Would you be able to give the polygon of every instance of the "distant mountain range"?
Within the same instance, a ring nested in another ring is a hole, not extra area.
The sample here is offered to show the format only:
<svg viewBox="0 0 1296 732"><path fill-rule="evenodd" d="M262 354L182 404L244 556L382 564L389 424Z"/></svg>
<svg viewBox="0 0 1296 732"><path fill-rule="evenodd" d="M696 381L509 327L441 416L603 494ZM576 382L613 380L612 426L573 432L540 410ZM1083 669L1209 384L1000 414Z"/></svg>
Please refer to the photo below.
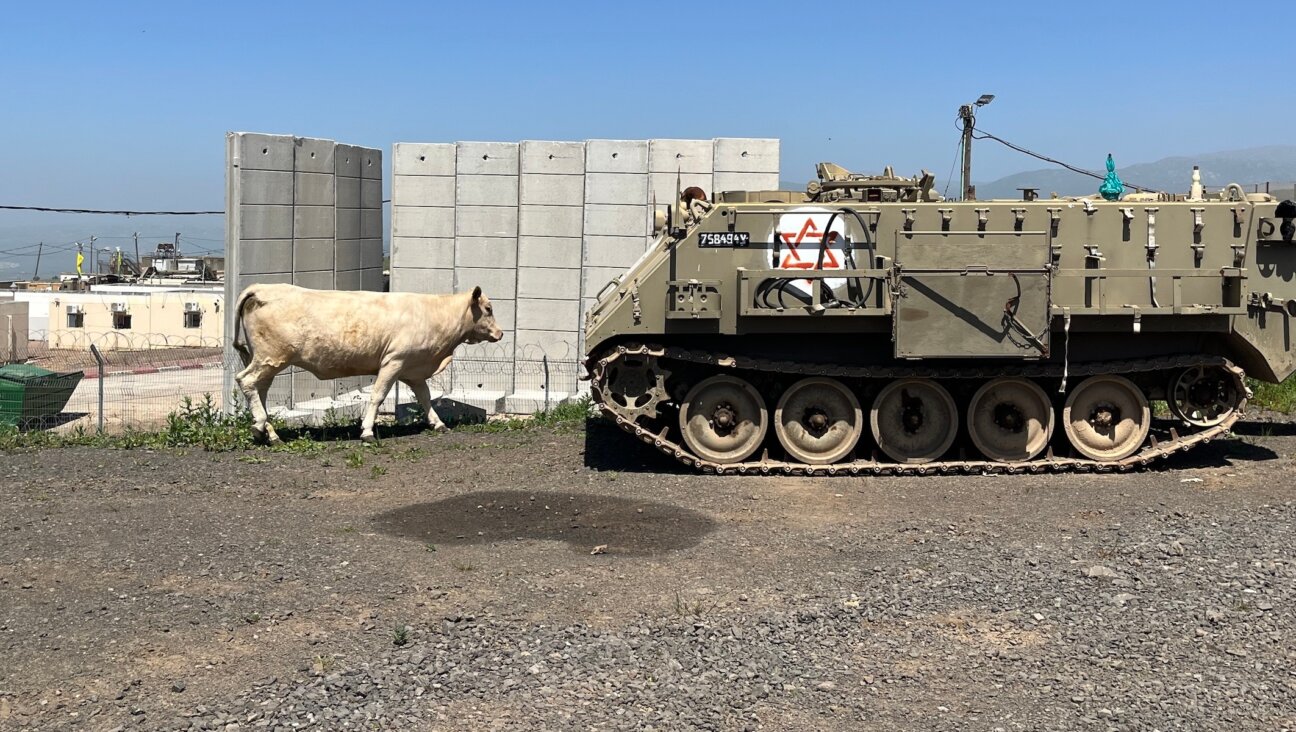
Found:
<svg viewBox="0 0 1296 732"><path fill-rule="evenodd" d="M1249 192L1258 183L1263 190L1264 182L1289 189L1296 178L1296 146L1268 146L1245 149L1165 158L1154 162L1123 165L1116 159L1117 174L1127 184L1133 184L1159 191L1186 193L1190 185L1193 165L1199 165L1203 186L1218 189L1230 183L1242 184ZM1023 172L976 185L976 197L981 199L1021 197L1018 188L1035 187L1043 198L1055 192L1061 195L1083 195L1096 193L1101 181L1061 168L1047 168ZM1091 169L1104 174L1103 160Z"/></svg>
<svg viewBox="0 0 1296 732"><path fill-rule="evenodd" d="M1271 183L1271 190L1277 195L1280 189L1288 191L1282 197L1290 197L1296 177L1296 146L1275 145L1237 150L1169 157L1154 162L1125 165L1117 158L1117 173L1127 185L1131 183L1155 190L1186 193L1191 183L1192 165L1199 165L1203 186L1218 189L1230 183L1238 183L1250 191L1257 183L1262 190L1266 182ZM1058 167L1032 170L1014 174L996 180L976 183L976 197L983 200L994 198L1021 198L1019 188L1029 187L1037 189L1041 197L1049 197L1053 192L1065 196L1096 194L1099 180ZM783 190L805 190L805 183L779 181ZM1104 159L1091 169L1105 175ZM945 190L945 181L938 181L937 190ZM952 194L957 187L956 182L950 188Z"/></svg>

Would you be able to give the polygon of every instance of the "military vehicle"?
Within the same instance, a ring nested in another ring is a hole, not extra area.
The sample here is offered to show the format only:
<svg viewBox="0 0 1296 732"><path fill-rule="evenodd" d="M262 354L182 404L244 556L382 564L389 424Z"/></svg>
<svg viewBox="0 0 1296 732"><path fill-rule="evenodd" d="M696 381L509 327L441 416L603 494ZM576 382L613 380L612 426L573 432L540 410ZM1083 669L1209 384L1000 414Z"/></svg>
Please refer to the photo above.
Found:
<svg viewBox="0 0 1296 732"><path fill-rule="evenodd" d="M838 474L1128 469L1228 434L1250 395L1244 376L1277 383L1295 371L1296 204L1234 185L1209 193L1194 181L1188 194L1136 192L1114 202L1095 197L1043 197L1026 188L1020 200L944 201L926 170L920 176L859 175L825 162L805 191L727 191L706 202L694 190L660 221L661 235L632 268L606 285L586 315L585 353L594 401L620 427L691 467L714 473ZM1153 403L1161 400L1170 414L1154 420Z"/></svg>

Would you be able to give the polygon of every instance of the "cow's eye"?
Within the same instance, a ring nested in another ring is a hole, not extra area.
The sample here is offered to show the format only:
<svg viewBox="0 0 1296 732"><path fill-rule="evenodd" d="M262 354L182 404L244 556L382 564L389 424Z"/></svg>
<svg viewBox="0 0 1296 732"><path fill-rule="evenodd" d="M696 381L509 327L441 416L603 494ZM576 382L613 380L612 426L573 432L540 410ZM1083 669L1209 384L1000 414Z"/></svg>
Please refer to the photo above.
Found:
<svg viewBox="0 0 1296 732"><path fill-rule="evenodd" d="M489 314L493 314L493 307L489 305L486 309L486 313Z"/></svg>

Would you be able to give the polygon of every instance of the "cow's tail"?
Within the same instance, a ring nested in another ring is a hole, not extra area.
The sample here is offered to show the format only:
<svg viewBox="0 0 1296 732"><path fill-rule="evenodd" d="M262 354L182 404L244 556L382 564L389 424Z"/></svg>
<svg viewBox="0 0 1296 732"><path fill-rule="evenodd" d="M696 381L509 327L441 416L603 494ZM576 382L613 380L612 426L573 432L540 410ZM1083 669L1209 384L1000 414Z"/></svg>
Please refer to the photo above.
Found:
<svg viewBox="0 0 1296 732"><path fill-rule="evenodd" d="M246 308L250 305L254 308L264 304L257 296L257 285L252 285L245 289L235 303L235 319L232 346L239 354L245 366L251 363L252 355L250 344L240 337L245 334L243 326L243 320Z"/></svg>

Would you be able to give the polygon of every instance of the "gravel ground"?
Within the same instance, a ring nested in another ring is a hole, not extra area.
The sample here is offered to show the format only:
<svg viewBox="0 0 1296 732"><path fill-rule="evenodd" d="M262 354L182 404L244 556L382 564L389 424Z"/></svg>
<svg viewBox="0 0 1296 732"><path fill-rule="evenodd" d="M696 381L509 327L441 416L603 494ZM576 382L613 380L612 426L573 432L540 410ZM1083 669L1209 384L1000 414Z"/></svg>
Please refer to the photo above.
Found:
<svg viewBox="0 0 1296 732"><path fill-rule="evenodd" d="M321 456L64 449L0 455L0 729L672 729L1296 730L1296 472L1296 425L1250 421L1232 438L1175 458L1167 468L1123 475L842 478L713 477L682 472L610 429L402 436L371 450L340 442Z"/></svg>

